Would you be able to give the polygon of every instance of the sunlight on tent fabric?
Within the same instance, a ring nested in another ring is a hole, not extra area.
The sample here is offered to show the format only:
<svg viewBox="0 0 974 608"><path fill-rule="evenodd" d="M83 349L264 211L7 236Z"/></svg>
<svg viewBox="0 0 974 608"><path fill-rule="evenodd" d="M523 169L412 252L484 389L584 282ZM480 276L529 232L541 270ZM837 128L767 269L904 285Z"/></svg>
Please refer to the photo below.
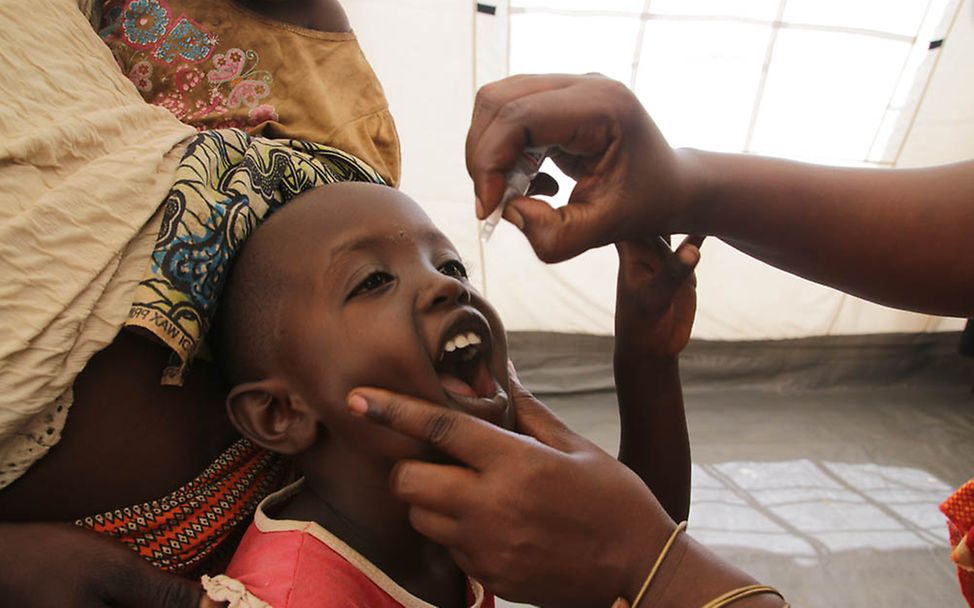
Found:
<svg viewBox="0 0 974 608"><path fill-rule="evenodd" d="M712 465L693 465L693 509L690 522L696 538L708 546L740 547L757 549L787 556L803 566L828 561L832 553L843 551L892 550L942 546L943 517L929 505L942 502L952 491L951 486L922 470L889 466L795 460L784 462L729 462Z"/></svg>
<svg viewBox="0 0 974 608"><path fill-rule="evenodd" d="M653 14L666 15L685 15L711 17L717 16L722 17L730 16L745 19L773 20L780 4L780 0L653 0L650 6Z"/></svg>
<svg viewBox="0 0 974 608"><path fill-rule="evenodd" d="M768 40L772 32L769 26L735 22L649 21L646 27L634 90L649 110L672 146L693 146L716 151L739 152L745 148L754 104L757 96Z"/></svg>
<svg viewBox="0 0 974 608"><path fill-rule="evenodd" d="M913 36L917 31L927 12L938 8L936 2L893 0L789 0L785 5L783 21L835 27L858 28L907 36Z"/></svg>
<svg viewBox="0 0 974 608"><path fill-rule="evenodd" d="M571 11L623 12L628 13L639 13L643 8L645 0L603 0L595 3L590 0L515 0L510 6L521 8L538 8Z"/></svg>
<svg viewBox="0 0 974 608"><path fill-rule="evenodd" d="M518 19L519 26L511 31L512 58L511 73L534 73L555 72L575 74L597 72L624 82L629 80L639 25L638 20L622 17L594 16L583 19L573 16L538 14L523 14ZM545 36L537 36L537 31L545 31Z"/></svg>
<svg viewBox="0 0 974 608"><path fill-rule="evenodd" d="M892 95L911 45L906 42L838 32L783 30L778 35L751 148L755 152L769 155L835 161L863 161L867 157L877 129Z"/></svg>

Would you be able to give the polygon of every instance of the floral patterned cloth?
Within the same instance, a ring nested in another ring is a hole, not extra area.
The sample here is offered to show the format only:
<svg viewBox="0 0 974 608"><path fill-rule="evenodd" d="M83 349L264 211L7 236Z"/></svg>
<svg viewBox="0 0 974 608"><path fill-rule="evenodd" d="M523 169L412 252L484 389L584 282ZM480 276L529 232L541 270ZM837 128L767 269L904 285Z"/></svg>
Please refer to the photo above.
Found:
<svg viewBox="0 0 974 608"><path fill-rule="evenodd" d="M317 32L273 21L226 0L104 0L100 33L124 72L148 102L166 108L180 120L201 130L235 128L270 138L300 139L344 149L374 167L388 184L399 183L399 142L383 91L352 34Z"/></svg>
<svg viewBox="0 0 974 608"><path fill-rule="evenodd" d="M186 368L198 351L214 315L230 263L248 235L270 214L302 192L326 184L344 181L383 183L378 174L358 159L334 148L297 140L271 140L253 137L235 128L202 132L189 145L176 171L173 185L164 202L164 214L147 273L136 289L126 325L148 330L173 350L174 356L163 377L163 384L180 385Z"/></svg>

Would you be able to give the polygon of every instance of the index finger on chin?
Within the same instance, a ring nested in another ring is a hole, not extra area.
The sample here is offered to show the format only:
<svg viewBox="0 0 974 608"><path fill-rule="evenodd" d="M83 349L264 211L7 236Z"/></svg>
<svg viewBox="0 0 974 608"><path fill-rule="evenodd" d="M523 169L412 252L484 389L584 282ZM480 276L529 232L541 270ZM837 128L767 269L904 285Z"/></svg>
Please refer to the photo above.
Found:
<svg viewBox="0 0 974 608"><path fill-rule="evenodd" d="M495 455L503 453L516 444L518 440L515 435L472 416L418 399L375 388L358 388L349 393L348 408L353 413L429 445L475 469L481 469L489 464Z"/></svg>

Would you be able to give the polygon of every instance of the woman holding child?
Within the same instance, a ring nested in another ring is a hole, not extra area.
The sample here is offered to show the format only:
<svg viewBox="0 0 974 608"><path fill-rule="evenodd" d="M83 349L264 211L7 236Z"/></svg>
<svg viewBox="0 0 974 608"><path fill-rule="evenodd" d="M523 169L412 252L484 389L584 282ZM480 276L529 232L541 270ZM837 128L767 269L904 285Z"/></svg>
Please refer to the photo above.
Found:
<svg viewBox="0 0 974 608"><path fill-rule="evenodd" d="M196 605L203 591L197 582L164 572L191 575L225 565L259 501L290 475L280 458L242 439L225 416L226 384L201 343L216 306L220 274L245 234L268 212L306 188L335 181L397 182L399 169L398 141L382 89L363 55L338 1L64 0L0 2L0 85L7 94L0 118L5 138L0 150L3 248L0 267L4 278L0 426L0 604L21 606L88 605Z"/></svg>

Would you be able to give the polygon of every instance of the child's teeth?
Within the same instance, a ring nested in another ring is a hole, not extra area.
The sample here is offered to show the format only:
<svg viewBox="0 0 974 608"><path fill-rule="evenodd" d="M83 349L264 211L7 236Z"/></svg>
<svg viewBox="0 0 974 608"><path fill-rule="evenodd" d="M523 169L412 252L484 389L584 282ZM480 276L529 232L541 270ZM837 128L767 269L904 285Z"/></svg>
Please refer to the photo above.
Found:
<svg viewBox="0 0 974 608"><path fill-rule="evenodd" d="M479 345L483 342L480 336L473 332L469 332L465 334L459 334L447 342L444 346L444 353L450 353L470 347L474 347ZM471 349L476 354L476 349Z"/></svg>

